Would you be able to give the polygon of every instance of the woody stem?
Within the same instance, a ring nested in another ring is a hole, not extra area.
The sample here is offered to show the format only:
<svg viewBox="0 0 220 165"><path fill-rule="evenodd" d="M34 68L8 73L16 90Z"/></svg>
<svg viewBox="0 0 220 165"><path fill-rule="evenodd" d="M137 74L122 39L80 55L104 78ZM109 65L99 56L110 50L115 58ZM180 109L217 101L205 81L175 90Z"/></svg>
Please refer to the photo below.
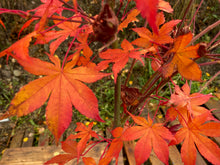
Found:
<svg viewBox="0 0 220 165"><path fill-rule="evenodd" d="M115 86L115 94L114 99L115 97L114 106L115 104L114 111L114 116L113 129L120 126L120 109L121 101L120 103L121 93L121 73L119 73L117 77L117 78Z"/></svg>

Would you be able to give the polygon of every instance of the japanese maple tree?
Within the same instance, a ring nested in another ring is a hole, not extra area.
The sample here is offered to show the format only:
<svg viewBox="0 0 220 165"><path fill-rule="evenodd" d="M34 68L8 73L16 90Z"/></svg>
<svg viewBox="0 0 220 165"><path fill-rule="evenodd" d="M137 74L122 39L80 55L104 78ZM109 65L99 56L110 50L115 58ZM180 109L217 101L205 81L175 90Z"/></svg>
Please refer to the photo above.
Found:
<svg viewBox="0 0 220 165"><path fill-rule="evenodd" d="M182 143L180 151L183 163L187 165L195 164L197 150L212 164L220 164L220 147L208 137L220 137L220 122L212 111L202 106L213 96L209 94L202 94L201 92L191 93L191 81L203 82L201 66L219 63L219 54L211 54L207 52L211 46L219 44L219 40L215 42L220 33L218 33L209 44L195 43L195 41L210 30L219 25L219 20L197 35L190 29L185 18L192 1L191 0L183 18L167 20L164 13L172 14L173 10L170 4L163 0L120 0L120 2L113 0L102 0L100 12L92 16L82 9L76 0L41 0L42 4L34 9L25 11L0 8L0 14L15 14L27 19L20 31L19 36L24 29L34 24L34 30L17 41L0 53L0 57L9 56L15 59L28 72L39 77L21 88L12 100L8 109L0 118L2 119L14 116L20 117L29 114L42 106L46 101L46 124L58 143L61 136L68 127L72 120L73 107L83 115L98 122L105 122L99 114L98 101L94 92L88 87L88 83L93 83L107 76L112 76L115 87L114 117L112 127L107 129L111 130L111 137L104 137L93 129L93 121L87 126L83 123L78 122L75 131L62 144L62 149L67 154L59 154L44 164L56 163L62 165L74 159L81 160L87 165L107 165L114 159L118 162L119 154L122 150L125 141L135 141L135 147L134 154L137 165L144 163L153 151L164 164L169 164L169 146ZM141 62L140 69L145 65L150 60L150 66L154 72L146 81L144 85L129 86L128 83L131 78L136 63ZM29 50L30 46L45 44L49 45L49 52L45 52L45 56L49 58L48 62L32 56ZM100 142L107 143L98 163L91 157L86 156L87 152ZM156 112L148 111L146 116L142 115L143 107L152 100L156 100L158 103ZM164 122L158 122L155 118L161 105L166 106ZM170 98L160 96L163 86L170 84ZM197 62L202 57L209 58L214 61L203 64ZM65 44L67 48L65 54L58 54L58 48ZM174 81L176 75L180 75L185 84L181 86L178 82ZM132 39L123 34L127 31L137 38ZM125 79L121 76L122 71L128 68L128 72ZM99 41L103 46L94 48L92 44ZM2 20L0 18L0 26L7 28ZM67 10L71 14L68 17L64 14ZM193 18L194 19L200 7L200 4ZM217 72L213 79L218 76L220 72ZM168 124L175 120L175 125Z"/></svg>

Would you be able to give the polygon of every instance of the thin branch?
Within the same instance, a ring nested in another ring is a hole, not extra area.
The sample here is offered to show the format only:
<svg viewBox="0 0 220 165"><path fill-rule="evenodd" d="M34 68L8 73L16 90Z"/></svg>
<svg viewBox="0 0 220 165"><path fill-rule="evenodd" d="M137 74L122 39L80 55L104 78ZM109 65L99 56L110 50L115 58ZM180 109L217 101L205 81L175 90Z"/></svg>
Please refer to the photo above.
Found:
<svg viewBox="0 0 220 165"><path fill-rule="evenodd" d="M220 71L218 71L205 85L200 89L199 93L200 93L214 80L219 74L220 76Z"/></svg>
<svg viewBox="0 0 220 165"><path fill-rule="evenodd" d="M87 17L94 20L96 19L92 17L85 13L83 10L79 5L78 7L80 8L76 10L78 11L78 12ZM64 4L72 9L76 9L75 8L64 1L62 0L58 0L63 3L64 3Z"/></svg>
<svg viewBox="0 0 220 165"><path fill-rule="evenodd" d="M185 20L187 14L189 10L191 5L192 5L193 1L194 0L190 0L190 1L187 7L183 17L179 25L179 27L176 35L178 36L179 33L184 20Z"/></svg>
<svg viewBox="0 0 220 165"><path fill-rule="evenodd" d="M47 17L47 19L54 20L59 20L64 22L65 21L70 22L83 23L89 23L85 21L71 20L69 18L67 19L57 18L51 17ZM40 16L31 15L31 16L28 17L37 18L43 18Z"/></svg>
<svg viewBox="0 0 220 165"><path fill-rule="evenodd" d="M131 75L134 65L136 61L136 59L134 59L133 58L132 63L129 70L128 75L125 81L124 85L126 86L129 79Z"/></svg>
<svg viewBox="0 0 220 165"><path fill-rule="evenodd" d="M206 54L206 56L220 56L220 54Z"/></svg>
<svg viewBox="0 0 220 165"><path fill-rule="evenodd" d="M199 66L204 66L211 65L215 64L220 63L220 61L210 61L212 62L200 63ZM220 60L220 59L219 58L219 60Z"/></svg>
<svg viewBox="0 0 220 165"><path fill-rule="evenodd" d="M220 46L220 40L216 41L209 49L208 47L208 51L210 51L215 48L219 46Z"/></svg>
<svg viewBox="0 0 220 165"><path fill-rule="evenodd" d="M189 44L190 45L193 43L202 36L214 28L220 24L220 20L216 22L209 26L197 35L193 38Z"/></svg>
<svg viewBox="0 0 220 165"><path fill-rule="evenodd" d="M220 58L215 57L211 57L210 56L206 57L206 58L214 60L220 60Z"/></svg>
<svg viewBox="0 0 220 165"><path fill-rule="evenodd" d="M76 34L70 44L70 46L69 46L67 51L64 57L62 64L62 71L64 69L64 65L66 61L68 54L70 50L73 45L74 42L76 38Z"/></svg>
<svg viewBox="0 0 220 165"><path fill-rule="evenodd" d="M194 14L193 18L192 18L190 23L189 26L190 27L193 21L194 19L195 21L195 18L204 0L201 0L201 1L195 13Z"/></svg>
<svg viewBox="0 0 220 165"><path fill-rule="evenodd" d="M58 0L68 7L72 9L75 9L74 6L73 6L62 0Z"/></svg>
<svg viewBox="0 0 220 165"><path fill-rule="evenodd" d="M213 42L217 39L220 34L220 30L216 35L209 43L207 46L208 47L210 47Z"/></svg>

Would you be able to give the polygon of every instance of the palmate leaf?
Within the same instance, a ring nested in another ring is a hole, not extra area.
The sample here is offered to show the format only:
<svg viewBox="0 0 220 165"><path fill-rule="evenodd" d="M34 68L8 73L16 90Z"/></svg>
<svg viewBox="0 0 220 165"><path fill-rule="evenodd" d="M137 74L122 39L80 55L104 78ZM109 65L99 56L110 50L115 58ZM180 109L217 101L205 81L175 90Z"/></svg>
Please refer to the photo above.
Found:
<svg viewBox="0 0 220 165"><path fill-rule="evenodd" d="M140 10L142 17L147 19L148 22L153 31L157 34L158 34L158 27L156 25L156 19L158 4L159 1L157 0L136 0L136 5L138 10Z"/></svg>
<svg viewBox="0 0 220 165"><path fill-rule="evenodd" d="M87 143L91 138L91 137L99 139L97 138L99 138L95 131L92 130L93 124L93 122L91 122L88 126L87 128L83 123L76 123L77 125L77 129L76 127L75 132L76 132L78 133L74 135L70 135L67 139L69 140L72 139L70 140L80 139L80 140L77 145L77 158L79 159L81 153L83 152L87 145Z"/></svg>
<svg viewBox="0 0 220 165"><path fill-rule="evenodd" d="M147 19L148 22L154 33L158 35L158 26L156 25L156 21L157 11L158 9L162 10L166 12L172 13L173 11L173 10L169 4L169 3L163 0L135 0L136 2L137 9L140 10L142 17Z"/></svg>
<svg viewBox="0 0 220 165"><path fill-rule="evenodd" d="M106 59L98 64L98 68L101 70L102 69L106 69L108 66L108 64L113 62L114 64L112 68L114 75L114 81L116 82L117 77L118 73L122 70L127 63L129 59L129 58L133 58L139 60L144 66L144 63L141 57L141 53L139 51L135 50L131 43L125 39L124 39L121 44L122 49L108 49L107 51L99 53L100 58L104 59Z"/></svg>
<svg viewBox="0 0 220 165"><path fill-rule="evenodd" d="M59 29L58 31L54 30L53 30L43 33L43 35L38 37L36 44L44 44L49 42L52 41L50 44L50 50L51 54L54 54L57 49L60 45L60 44L70 37L75 37L79 30L80 23L72 22L62 21L54 20L54 24L56 24ZM76 15L75 14L71 20L80 21L81 21L81 17L80 17ZM53 18L62 19L67 19L67 18L59 16L53 16Z"/></svg>
<svg viewBox="0 0 220 165"><path fill-rule="evenodd" d="M151 31L144 27L137 28L133 28L133 29L140 37L132 42L132 44L145 48L149 48L153 45L154 47L158 46L152 43L153 42L159 44L164 44L173 42L173 40L170 35L170 34L173 29L181 20L172 20L166 23L165 22L165 18L163 13L161 12L157 14L156 19L156 23L155 21L156 26L159 30L157 34L155 32L151 33Z"/></svg>
<svg viewBox="0 0 220 165"><path fill-rule="evenodd" d="M91 89L81 82L91 83L96 81L110 74L101 73L95 69L84 67L79 67L73 68L77 62L73 58L73 60L65 65L63 69L61 67L59 58L51 55L49 57L53 64L48 62L43 61L36 58L33 58L23 53L21 48L21 51L11 55L23 66L25 70L33 74L38 75L45 75L45 77L40 78L31 82L23 87L19 91L11 102L11 104L7 112L0 117L1 119L12 116L21 116L26 115L41 107L47 100L49 97L48 103L46 109L46 118L48 127L55 137L57 142L62 134L68 126L71 121L72 113L72 105L80 112L87 117L92 118L100 122L104 121L100 118L98 108L98 103L97 99ZM13 51L12 46L12 48L5 49L9 51ZM30 37L26 37L27 41L26 42L30 41ZM4 55L5 51L1 54Z"/></svg>
<svg viewBox="0 0 220 165"><path fill-rule="evenodd" d="M171 13L173 12L173 10L169 3L170 2L167 2L163 0L159 0L158 7L158 9L162 10L166 12Z"/></svg>
<svg viewBox="0 0 220 165"><path fill-rule="evenodd" d="M132 22L136 22L134 21L138 22L139 20L135 17L141 12L139 10L135 9L134 9L131 11L130 12L125 20L123 20L122 24L121 22L118 28L118 31L121 31L119 30L123 31L123 28L127 28L128 24Z"/></svg>
<svg viewBox="0 0 220 165"><path fill-rule="evenodd" d="M112 141L108 150L104 157L99 161L99 165L107 165L111 162L114 157L116 160L115 164L117 165L118 163L118 158L123 146L123 141L121 137L121 136L123 132L123 128L122 127L119 127L115 128L112 132L112 134L114 138Z"/></svg>
<svg viewBox="0 0 220 165"><path fill-rule="evenodd" d="M136 116L134 116L130 114L132 118L134 121L138 126L133 126L125 130L121 137L123 141L127 141L139 139L136 144L135 149L135 153L136 165L140 165L146 161L149 157L152 150L153 149L158 158L163 162L163 163L168 164L169 154L168 145L166 140L170 140L173 139L173 135L171 134L167 128L166 128L160 123L153 124L153 123L152 119L148 116L148 120L142 117Z"/></svg>
<svg viewBox="0 0 220 165"><path fill-rule="evenodd" d="M198 93L196 93L190 94L190 88L186 80L186 83L182 86L181 90L179 86L175 85L175 94L174 92L171 96L171 98L168 103L168 104L172 106L167 110L166 117L167 120L172 120L176 119L177 116L179 116L178 119L182 125L183 125L187 124L185 122L189 120L190 120L191 117L201 116L200 115L205 113L209 114L208 118L206 119L211 120L216 120L212 115L211 111L210 111L204 107L201 106L206 103L212 96L211 94L206 95Z"/></svg>
<svg viewBox="0 0 220 165"><path fill-rule="evenodd" d="M56 163L60 165L64 165L65 164L71 160L75 158L77 158L77 142L72 140L67 140L63 142L62 143L62 150L66 152L66 154L60 154L52 158L46 162L45 161L44 165L48 164L52 164Z"/></svg>
<svg viewBox="0 0 220 165"><path fill-rule="evenodd" d="M185 78L189 80L200 81L201 81L202 73L198 64L193 61L192 59L199 57L199 56L197 51L199 47L199 44L192 46L187 47L187 46L190 42L191 41L193 36L191 32L187 33L189 34L182 35L178 37L174 40L174 46L170 51L169 49L169 53L174 54L174 55L171 61L163 66L162 71L164 77L168 77L172 75L175 71L177 71Z"/></svg>
<svg viewBox="0 0 220 165"><path fill-rule="evenodd" d="M175 135L177 142L176 144L183 142L181 149L181 156L184 163L185 164L190 165L194 165L196 161L196 154L197 148L201 154L209 161L214 164L220 164L220 149L217 144L216 144L206 136L215 137L219 137L220 135L220 123L214 122L206 122L209 116L208 112L194 118L193 120L189 121L185 127L181 128Z"/></svg>

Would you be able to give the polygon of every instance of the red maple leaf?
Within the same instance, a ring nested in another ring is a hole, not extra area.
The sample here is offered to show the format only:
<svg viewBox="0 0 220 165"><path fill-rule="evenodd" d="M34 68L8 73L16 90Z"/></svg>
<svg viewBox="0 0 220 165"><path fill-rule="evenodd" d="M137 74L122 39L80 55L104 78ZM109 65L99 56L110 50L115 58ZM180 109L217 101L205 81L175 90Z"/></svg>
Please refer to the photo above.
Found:
<svg viewBox="0 0 220 165"><path fill-rule="evenodd" d="M217 144L216 144L206 136L213 137L219 137L220 135L220 123L214 122L206 122L209 115L208 113L205 113L201 115L196 117L192 120L187 123L187 125L180 129L175 135L177 142L176 144L183 142L181 149L181 156L184 163L190 165L194 165L196 161L196 155L197 148L201 154L209 161L214 164L220 164L220 149Z"/></svg>
<svg viewBox="0 0 220 165"><path fill-rule="evenodd" d="M147 19L148 22L153 31L157 34L158 34L158 27L156 25L156 19L158 4L159 1L157 0L136 0L136 5L138 10L140 10L142 17Z"/></svg>
<svg viewBox="0 0 220 165"><path fill-rule="evenodd" d="M176 107L182 107L186 105L188 106L186 107L190 110L193 105L201 105L207 102L212 96L211 94L206 95L198 93L194 93L190 95L190 88L187 81L186 82L182 87L181 90L178 85L175 85L175 94L174 92L171 96L171 100L170 98L169 103L175 106Z"/></svg>
<svg viewBox="0 0 220 165"><path fill-rule="evenodd" d="M114 157L116 160L116 165L118 164L118 158L123 146L123 139L122 141L121 137L123 130L123 128L119 127L115 128L112 132L112 134L114 138L112 141L110 146L105 156L99 161L99 165L108 165Z"/></svg>
<svg viewBox="0 0 220 165"><path fill-rule="evenodd" d="M54 157L50 160L45 163L46 164L58 163L59 165L63 165L69 161L73 159L77 158L77 162L78 162L84 151L92 142L92 141L88 143L88 142L91 138L92 137L98 138L98 136L95 131L92 130L93 124L93 122L90 123L87 128L83 123L79 123L78 121L75 131L78 132L78 133L74 135L72 134L69 136L67 138L64 142L62 142L62 150L68 154L61 154ZM86 165L91 165L96 164L94 159L92 158L82 157L83 161ZM80 139L79 143L75 140Z"/></svg>
<svg viewBox="0 0 220 165"><path fill-rule="evenodd" d="M68 59L72 59L73 57L78 56L79 59L78 60L77 65L87 66L91 66L92 68L92 63L95 67L96 65L90 61L90 58L93 54L93 52L89 46L87 41L88 39L89 34L91 31L90 32L88 28L87 29L86 31L79 32L78 37L77 35L77 40L81 43L76 43L75 41L74 50L77 51L72 54L73 55L68 56Z"/></svg>
<svg viewBox="0 0 220 165"><path fill-rule="evenodd" d="M44 4L42 4L36 8L31 10L28 10L28 12L35 12L34 16L37 17L41 18L40 19L39 23L36 24L35 29L37 31L43 31L48 19L48 17L50 17L55 13L59 14L60 16L63 10L62 6L63 4L63 2L61 2L58 0L42 0L40 1ZM34 20L39 19L37 18L31 18ZM70 0L65 0L66 2Z"/></svg>
<svg viewBox="0 0 220 165"><path fill-rule="evenodd" d="M187 33L189 34L182 35L178 37L174 40L174 47L166 54L174 54L172 60L166 64L162 66L162 72L164 76L164 77L168 77L172 75L175 71L177 71L185 78L189 80L201 81L202 72L201 71L199 65L192 60L194 58L200 57L199 56L197 52L197 51L199 47L199 44L192 46L187 47L187 46L190 42L191 41L193 36L191 32Z"/></svg>
<svg viewBox="0 0 220 165"><path fill-rule="evenodd" d="M132 42L132 44L136 45L140 47L147 48L151 47L153 44L154 43L161 44L164 44L173 42L173 40L170 36L170 34L173 29L181 20L173 20L168 22L164 24L165 20L164 14L161 11L157 16L155 21L156 25L159 30L158 33L153 32L152 34L148 29L144 27L138 28L133 28L134 31L137 32L140 37ZM160 25L162 25L160 29L159 28ZM156 45L154 44L154 45L155 47Z"/></svg>
<svg viewBox="0 0 220 165"><path fill-rule="evenodd" d="M16 51L16 55L11 54L13 58L15 58L20 65L22 65L26 71L36 75L45 75L45 77L40 78L31 82L23 87L19 91L11 102L11 104L8 110L5 114L1 116L1 119L11 116L21 116L26 115L41 107L45 103L49 97L48 103L46 109L46 116L47 124L49 128L55 137L57 142L62 134L68 126L71 121L72 111L72 104L80 112L84 115L88 117L102 122L103 120L100 118L98 108L98 101L91 89L81 82L91 83L96 81L110 74L101 73L94 69L86 67L78 67L74 68L76 61L74 59L66 64L62 70L59 58L49 55L50 59L53 63L43 61L39 59L30 57L28 56L28 52L23 53L21 48L21 52ZM31 37L27 37L25 42L29 42L30 38ZM12 45L8 50L14 50ZM3 54L7 52L8 51L4 51Z"/></svg>
<svg viewBox="0 0 220 165"><path fill-rule="evenodd" d="M169 3L170 2L167 2L163 0L159 0L158 7L158 9L162 10L166 12L171 13L173 12L173 10Z"/></svg>
<svg viewBox="0 0 220 165"><path fill-rule="evenodd" d="M136 22L140 21L135 17L141 12L139 10L135 9L134 9L131 11L130 12L125 20L123 20L122 24L121 22L118 28L118 31L122 30L120 31L122 31L124 30L122 29L127 27L129 23L136 21Z"/></svg>
<svg viewBox="0 0 220 165"><path fill-rule="evenodd" d="M44 4L39 5L37 8L33 9L27 11L27 13L29 13L36 12L32 15L34 15L34 17L27 21L22 27L18 35L19 37L21 33L21 32L26 28L34 21L40 19L40 20L35 26L35 31L43 31L47 23L49 17L56 13L57 14L61 16L62 14L63 8L62 6L63 4L64 3L58 0L42 0L40 1ZM43 36L39 35L38 37L39 39ZM65 2L68 2L70 0L65 0Z"/></svg>
<svg viewBox="0 0 220 165"><path fill-rule="evenodd" d="M33 15L37 16L42 17L45 13L47 10L48 14L49 17L55 13L56 13L60 15L62 14L63 8L62 9L63 2L62 2L58 0L42 0L40 1L44 4L39 5L38 7L34 9L28 10L28 12L35 12L35 14ZM65 0L63 1L67 2L70 0Z"/></svg>
<svg viewBox="0 0 220 165"><path fill-rule="evenodd" d="M79 159L80 156L82 152L83 152L87 145L87 143L91 138L92 137L99 138L95 131L92 130L93 124L93 122L91 122L88 126L87 128L83 123L79 123L78 121L75 131L78 132L78 133L74 135L70 135L67 139L80 139L80 140L77 145L77 158Z"/></svg>
<svg viewBox="0 0 220 165"><path fill-rule="evenodd" d="M23 38L17 41L8 48L1 52L0 53L0 57L4 56L5 55L10 55L13 51L14 55L19 56L23 56L23 58L28 57L29 55L29 51L28 47L29 47L31 40L32 42L32 37L35 37L37 35L36 31L33 32L27 35Z"/></svg>
<svg viewBox="0 0 220 165"><path fill-rule="evenodd" d="M167 110L166 116L167 120L174 120L178 115L182 115L179 118L179 120L183 125L189 118L193 117L198 116L204 113L208 113L209 115L208 119L211 120L215 120L210 111L199 105L202 105L206 103L212 96L213 95L206 95L198 93L196 93L190 94L190 88L186 80L186 83L182 86L182 90L178 87L180 86L175 85L175 94L174 92L171 96L171 98L168 103L170 105L172 105L172 107Z"/></svg>
<svg viewBox="0 0 220 165"><path fill-rule="evenodd" d="M105 59L107 59L106 60L99 63L98 65L99 69L101 68L105 68L107 67L109 63L113 62L114 64L112 69L114 74L114 80L116 83L117 75L122 69L123 69L127 62L128 62L129 58L133 58L138 60L142 62L143 66L145 64L140 56L141 55L139 51L135 50L131 43L125 39L124 39L121 44L122 49L109 49L106 51L99 54L100 58Z"/></svg>
<svg viewBox="0 0 220 165"><path fill-rule="evenodd" d="M78 33L80 29L77 27L79 27L81 23L62 21L54 20L54 22L60 30L57 31L53 30L43 33L38 39L36 43L37 44L43 44L47 43L52 40L53 40L50 44L50 50L51 54L54 54L56 50L62 42L66 40L69 37L75 37ZM80 21L81 21L81 17L75 15L71 20ZM67 19L67 18L59 16L54 16L54 18L65 19L63 20Z"/></svg>
<svg viewBox="0 0 220 165"><path fill-rule="evenodd" d="M43 164L46 164L44 165L48 164L52 164L56 163L60 165L63 165L75 158L77 158L77 142L72 140L67 140L63 142L62 143L62 150L67 153L65 154L60 154L52 158Z"/></svg>
<svg viewBox="0 0 220 165"><path fill-rule="evenodd" d="M173 139L173 135L171 134L167 128L163 127L161 123L159 123L153 124L153 123L152 119L148 116L148 122L145 118L137 116L132 116L134 115L130 114L132 118L134 121L138 126L133 126L125 130L122 136L121 135L122 140L127 141L139 139L136 144L135 149L135 155L136 163L137 165L141 165L143 163L148 159L153 147L153 150L157 156L163 163L168 164L169 154L168 145L166 140L170 140Z"/></svg>

